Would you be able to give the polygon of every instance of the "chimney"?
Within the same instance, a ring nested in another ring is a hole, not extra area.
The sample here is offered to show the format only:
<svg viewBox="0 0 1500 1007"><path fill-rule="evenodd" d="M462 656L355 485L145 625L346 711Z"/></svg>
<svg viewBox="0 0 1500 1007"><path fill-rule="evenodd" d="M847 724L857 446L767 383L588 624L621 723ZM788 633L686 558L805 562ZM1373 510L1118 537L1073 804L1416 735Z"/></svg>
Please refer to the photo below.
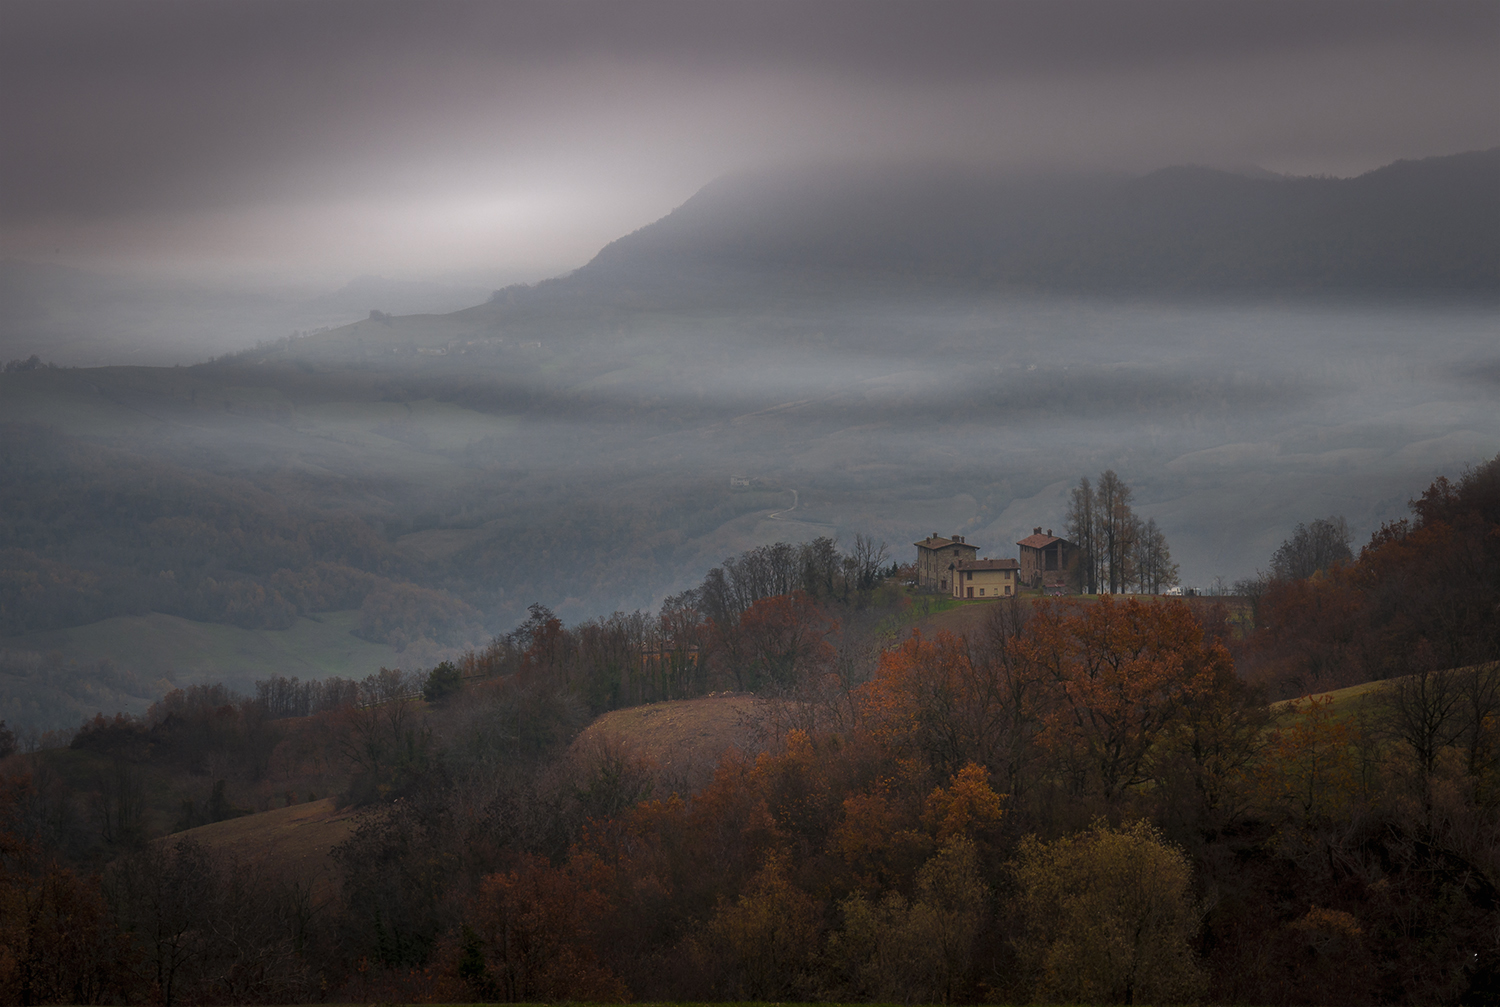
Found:
<svg viewBox="0 0 1500 1007"><path fill-rule="evenodd" d="M1046 533L1049 537L1053 536L1053 531L1049 528Z"/></svg>
<svg viewBox="0 0 1500 1007"><path fill-rule="evenodd" d="M938 535L939 534L934 531L931 535L930 537L931 539L935 539L939 537Z"/></svg>
<svg viewBox="0 0 1500 1007"><path fill-rule="evenodd" d="M1040 526L1035 526L1033 534L1041 535L1042 530Z"/></svg>

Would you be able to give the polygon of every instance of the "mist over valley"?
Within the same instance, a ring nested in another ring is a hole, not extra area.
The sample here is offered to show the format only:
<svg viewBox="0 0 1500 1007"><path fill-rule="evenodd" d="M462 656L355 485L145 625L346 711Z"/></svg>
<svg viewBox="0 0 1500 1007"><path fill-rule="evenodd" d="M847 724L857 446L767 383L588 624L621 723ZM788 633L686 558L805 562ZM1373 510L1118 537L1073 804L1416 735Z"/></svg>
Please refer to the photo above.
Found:
<svg viewBox="0 0 1500 1007"><path fill-rule="evenodd" d="M830 168L726 179L568 276L504 289L463 311L400 314L399 289L366 280L322 301L329 312L370 299L360 322L273 340L189 366L38 367L3 374L8 649L102 660L76 627L155 613L277 636L333 610L356 635L342 657L302 666L311 677L371 662L425 667L511 628L538 602L571 621L655 606L740 550L771 542L870 536L903 563L917 537L958 534L999 558L1036 527L1062 529L1070 490L1080 477L1113 468L1135 490L1134 507L1164 530L1185 584L1211 592L1257 572L1296 523L1338 513L1362 542L1435 476L1493 456L1500 444L1496 392L1495 227L1500 157L1494 151L1391 167L1364 179L1307 182L1191 170L1142 179L971 180L967 191L929 170L839 175ZM163 669L158 645L108 655L150 694L164 673L250 683L264 670L265 646L178 652ZM1165 228L1126 244L1143 190ZM1260 215L1259 232L1238 244L1199 236ZM1288 243L1303 249L1303 268L1268 272ZM1438 248L1419 270L1403 265L1413 248ZM1289 198L1296 209L1266 223L1267 207ZM1218 250L1210 270L1193 242Z"/></svg>

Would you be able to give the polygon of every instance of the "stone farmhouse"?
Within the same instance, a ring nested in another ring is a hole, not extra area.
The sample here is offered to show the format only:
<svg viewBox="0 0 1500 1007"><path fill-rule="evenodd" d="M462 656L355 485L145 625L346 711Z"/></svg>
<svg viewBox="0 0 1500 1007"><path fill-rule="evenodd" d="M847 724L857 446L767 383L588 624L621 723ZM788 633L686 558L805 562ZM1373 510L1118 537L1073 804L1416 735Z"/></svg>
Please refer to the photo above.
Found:
<svg viewBox="0 0 1500 1007"><path fill-rule="evenodd" d="M977 547L965 543L963 537L956 535L951 538L940 537L934 532L931 536L913 544L917 547L916 580L918 588L943 592L951 591L954 579L952 571L960 561L974 561L977 556Z"/></svg>
<svg viewBox="0 0 1500 1007"><path fill-rule="evenodd" d="M1040 589L1050 594L1061 594L1071 589L1070 568L1075 561L1076 545L1037 527L1032 535L1019 541L1020 559L978 559L978 546L967 543L962 535L943 538L935 533L917 542L916 583L918 588L946 594L962 599L1001 598L1013 595L1023 588Z"/></svg>
<svg viewBox="0 0 1500 1007"><path fill-rule="evenodd" d="M1033 534L1019 541L1020 557L1019 563L1021 582L1030 588L1040 588L1052 593L1061 593L1068 590L1070 585L1070 567L1076 553L1076 546L1067 540L1054 536L1049 528L1044 535L1041 527L1035 527Z"/></svg>

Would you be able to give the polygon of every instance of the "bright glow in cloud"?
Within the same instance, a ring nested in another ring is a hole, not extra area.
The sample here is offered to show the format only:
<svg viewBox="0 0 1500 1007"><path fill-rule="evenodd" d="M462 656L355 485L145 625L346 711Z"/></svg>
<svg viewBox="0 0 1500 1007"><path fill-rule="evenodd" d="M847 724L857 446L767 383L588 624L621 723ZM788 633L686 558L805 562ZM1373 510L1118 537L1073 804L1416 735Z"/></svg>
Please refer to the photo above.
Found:
<svg viewBox="0 0 1500 1007"><path fill-rule="evenodd" d="M292 269L438 271L456 268L546 274L580 266L608 241L661 216L719 173L760 164L826 158L943 159L1135 172L1177 163L1261 166L1286 172L1352 174L1392 161L1494 146L1500 117L1500 7L1493 4L1059 3L740 3L406 4L143 4L12 4L0 44L0 136L0 254L22 258Z"/></svg>

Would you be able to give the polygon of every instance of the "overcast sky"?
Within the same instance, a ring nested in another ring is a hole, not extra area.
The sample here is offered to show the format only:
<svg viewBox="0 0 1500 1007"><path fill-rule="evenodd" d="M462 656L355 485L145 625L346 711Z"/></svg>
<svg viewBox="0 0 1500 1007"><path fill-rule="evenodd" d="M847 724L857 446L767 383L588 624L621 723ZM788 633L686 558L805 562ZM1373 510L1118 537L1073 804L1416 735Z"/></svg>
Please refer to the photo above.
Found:
<svg viewBox="0 0 1500 1007"><path fill-rule="evenodd" d="M921 158L1140 171L1173 163L1255 165L1291 173L1355 174L1388 162L1500 144L1500 2L1384 3L1170 3L722 2L456 3L0 0L0 257L146 268L298 273L337 281L365 271L412 277L454 275L495 283L538 278L579 266L607 241L661 216L718 173L747 166L828 158Z"/></svg>

